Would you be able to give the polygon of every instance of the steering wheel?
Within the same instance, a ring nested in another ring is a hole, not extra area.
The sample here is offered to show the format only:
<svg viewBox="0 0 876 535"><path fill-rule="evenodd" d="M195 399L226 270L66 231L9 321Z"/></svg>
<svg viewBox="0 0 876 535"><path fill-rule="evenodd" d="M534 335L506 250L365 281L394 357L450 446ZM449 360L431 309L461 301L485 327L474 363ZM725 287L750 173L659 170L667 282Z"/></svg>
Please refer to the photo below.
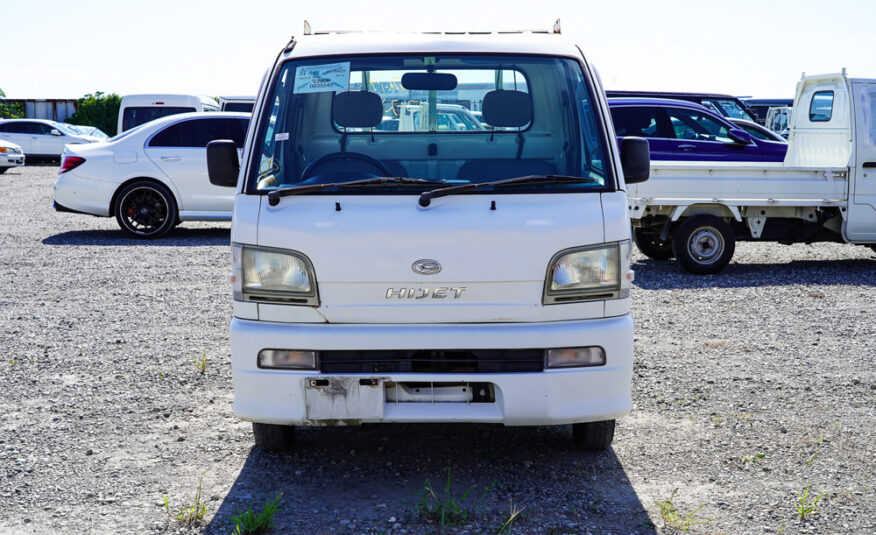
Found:
<svg viewBox="0 0 876 535"><path fill-rule="evenodd" d="M379 160L361 153L349 152L338 152L325 155L314 160L308 164L302 172L301 182L317 175L316 170L320 167L335 161L354 160L364 163L371 166L379 172L376 176L391 176L391 172L387 166ZM363 174L371 174L366 171L362 171ZM343 172L350 173L349 169Z"/></svg>

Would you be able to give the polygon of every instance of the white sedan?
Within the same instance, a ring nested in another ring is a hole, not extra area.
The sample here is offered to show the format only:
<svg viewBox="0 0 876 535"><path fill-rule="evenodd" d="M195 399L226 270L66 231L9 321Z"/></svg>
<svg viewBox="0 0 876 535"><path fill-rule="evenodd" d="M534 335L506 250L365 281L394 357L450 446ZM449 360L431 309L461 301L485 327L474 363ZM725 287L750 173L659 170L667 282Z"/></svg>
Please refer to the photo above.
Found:
<svg viewBox="0 0 876 535"><path fill-rule="evenodd" d="M25 161L25 156L20 146L16 144L0 139L0 174L4 173L10 168L24 165Z"/></svg>
<svg viewBox="0 0 876 535"><path fill-rule="evenodd" d="M212 185L208 179L206 159L206 144L212 140L231 139L242 149L251 115L242 113L197 112L167 116L127 131L102 143L68 146L64 152L58 178L55 183L54 204L56 210L116 218L122 230L133 236L144 238L156 238L164 235L180 222L196 220L231 220L235 189Z"/></svg>
<svg viewBox="0 0 876 535"><path fill-rule="evenodd" d="M71 125L42 119L9 119L0 121L0 139L14 143L20 146L27 155L35 157L58 158L67 145L88 144L100 141L102 139L84 134Z"/></svg>

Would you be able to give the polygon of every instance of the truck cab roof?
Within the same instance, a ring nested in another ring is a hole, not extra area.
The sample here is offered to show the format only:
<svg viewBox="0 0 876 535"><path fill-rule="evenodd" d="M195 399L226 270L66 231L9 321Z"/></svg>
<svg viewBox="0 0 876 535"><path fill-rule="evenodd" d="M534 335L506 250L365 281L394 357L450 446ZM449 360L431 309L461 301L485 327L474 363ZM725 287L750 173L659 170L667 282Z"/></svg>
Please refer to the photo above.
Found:
<svg viewBox="0 0 876 535"><path fill-rule="evenodd" d="M286 58L297 58L318 56L349 55L352 49L358 54L417 53L440 51L445 52L531 54L581 58L581 52L575 45L558 34L533 32L465 33L412 33L351 32L347 33L323 33L303 36L294 40L294 48L286 53Z"/></svg>

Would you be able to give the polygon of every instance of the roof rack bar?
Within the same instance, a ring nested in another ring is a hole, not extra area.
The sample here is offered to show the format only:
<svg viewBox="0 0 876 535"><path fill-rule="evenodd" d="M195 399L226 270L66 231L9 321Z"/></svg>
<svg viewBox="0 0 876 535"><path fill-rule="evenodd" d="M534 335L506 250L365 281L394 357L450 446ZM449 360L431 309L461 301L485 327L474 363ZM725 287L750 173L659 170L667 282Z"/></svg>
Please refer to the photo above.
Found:
<svg viewBox="0 0 876 535"><path fill-rule="evenodd" d="M418 33L426 35L484 35L497 34L501 35L508 34L561 34L561 27L560 20L558 17L550 30L538 29L508 30L488 31L490 30L463 31L465 30L443 31L400 32L390 32L393 33ZM310 23L306 19L304 22L304 35L326 35L356 33L375 33L373 32L358 30L330 30L314 31Z"/></svg>

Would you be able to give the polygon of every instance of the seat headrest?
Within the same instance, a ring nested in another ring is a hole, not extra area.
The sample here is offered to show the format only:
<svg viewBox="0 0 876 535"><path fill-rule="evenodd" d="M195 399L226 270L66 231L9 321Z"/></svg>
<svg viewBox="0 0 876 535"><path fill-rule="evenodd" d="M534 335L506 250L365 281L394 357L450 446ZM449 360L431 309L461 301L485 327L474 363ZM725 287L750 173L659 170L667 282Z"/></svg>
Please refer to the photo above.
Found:
<svg viewBox="0 0 876 535"><path fill-rule="evenodd" d="M335 124L344 128L365 128L376 127L382 122L383 108L382 100L378 94L366 91L344 91L334 95L332 103L332 118Z"/></svg>
<svg viewBox="0 0 876 535"><path fill-rule="evenodd" d="M532 102L529 94L521 91L513 90L495 90L485 93L482 104L482 114L484 122L491 126L498 127L523 127L532 121Z"/></svg>

